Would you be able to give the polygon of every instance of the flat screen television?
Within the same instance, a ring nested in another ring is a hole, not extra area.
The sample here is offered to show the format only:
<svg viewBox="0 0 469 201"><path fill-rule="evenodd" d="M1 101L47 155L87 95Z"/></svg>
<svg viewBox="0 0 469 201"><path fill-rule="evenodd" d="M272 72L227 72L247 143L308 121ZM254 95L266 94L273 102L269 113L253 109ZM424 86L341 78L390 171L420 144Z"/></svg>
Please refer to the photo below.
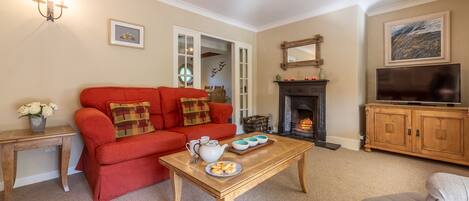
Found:
<svg viewBox="0 0 469 201"><path fill-rule="evenodd" d="M421 103L460 104L461 102L461 68L460 64L447 64L445 65L407 67L399 67L395 68L391 67L385 68L378 68L376 73L377 77L377 100L387 102Z"/></svg>

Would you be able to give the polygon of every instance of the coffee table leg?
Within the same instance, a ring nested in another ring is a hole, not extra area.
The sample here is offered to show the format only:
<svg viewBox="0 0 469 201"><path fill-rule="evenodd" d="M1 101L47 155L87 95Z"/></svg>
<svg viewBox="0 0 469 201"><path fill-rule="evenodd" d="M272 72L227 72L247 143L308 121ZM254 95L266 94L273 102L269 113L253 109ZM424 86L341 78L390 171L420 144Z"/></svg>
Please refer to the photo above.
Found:
<svg viewBox="0 0 469 201"><path fill-rule="evenodd" d="M306 153L307 152L303 153L301 158L298 162L298 172L300 184L303 192L306 193L307 193L307 189L305 181L305 176L304 171L305 173L306 157Z"/></svg>
<svg viewBox="0 0 469 201"><path fill-rule="evenodd" d="M218 198L217 201L234 201L235 199L234 198L230 196L227 196L223 198Z"/></svg>
<svg viewBox="0 0 469 201"><path fill-rule="evenodd" d="M182 179L177 173L172 170L170 170L170 175L173 191L173 195L174 201L181 201L182 187Z"/></svg>

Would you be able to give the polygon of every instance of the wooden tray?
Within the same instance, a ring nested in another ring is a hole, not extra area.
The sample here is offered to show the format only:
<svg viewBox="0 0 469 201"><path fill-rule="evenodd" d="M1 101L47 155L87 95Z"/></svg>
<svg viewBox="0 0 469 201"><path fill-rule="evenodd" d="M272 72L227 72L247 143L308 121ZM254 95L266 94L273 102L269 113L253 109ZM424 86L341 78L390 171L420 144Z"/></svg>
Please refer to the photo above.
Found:
<svg viewBox="0 0 469 201"><path fill-rule="evenodd" d="M247 153L251 152L260 148L273 144L276 141L269 139L268 140L267 142L263 144L259 144L253 147L251 147L245 150L239 151L241 150L237 150L231 145L229 146L228 151L239 155L243 155Z"/></svg>

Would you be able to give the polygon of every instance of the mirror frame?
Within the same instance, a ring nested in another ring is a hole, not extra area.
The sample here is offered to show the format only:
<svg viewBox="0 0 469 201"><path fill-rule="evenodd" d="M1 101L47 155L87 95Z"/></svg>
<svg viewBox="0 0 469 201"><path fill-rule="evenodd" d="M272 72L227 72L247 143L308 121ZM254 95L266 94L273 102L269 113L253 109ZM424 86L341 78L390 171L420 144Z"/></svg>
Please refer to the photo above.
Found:
<svg viewBox="0 0 469 201"><path fill-rule="evenodd" d="M323 37L318 34L311 38L306 39L302 40L294 41L289 42L285 41L281 44L281 48L283 52L283 63L281 64L281 68L286 71L288 68L309 66L318 67L320 67L325 62L321 58L320 45L323 41ZM291 48L299 47L308 45L312 45L310 44L315 44L315 60L310 60L294 62L288 62L288 49Z"/></svg>

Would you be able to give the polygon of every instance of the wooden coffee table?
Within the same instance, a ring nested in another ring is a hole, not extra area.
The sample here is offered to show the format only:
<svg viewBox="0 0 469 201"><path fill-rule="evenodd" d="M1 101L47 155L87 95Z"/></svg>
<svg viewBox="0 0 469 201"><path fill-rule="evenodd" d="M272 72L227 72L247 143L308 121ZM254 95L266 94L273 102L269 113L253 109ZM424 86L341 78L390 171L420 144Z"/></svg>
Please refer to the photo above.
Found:
<svg viewBox="0 0 469 201"><path fill-rule="evenodd" d="M274 135L267 135L276 143L259 149L241 156L227 151L226 150L221 160L233 161L242 164L243 171L237 176L226 178L219 178L208 175L205 171L206 162L199 162L194 164L190 163L191 159L189 153L185 151L161 157L159 162L169 169L174 195L174 201L180 201L182 190L182 178L189 180L218 200L223 201L231 201L266 180L287 168L293 163L298 162L298 171L300 184L303 192L307 192L304 175L306 161L306 153L314 146L311 142L298 140ZM252 134L241 135L229 140L222 141L221 144L230 143L234 140L262 133L250 133Z"/></svg>

